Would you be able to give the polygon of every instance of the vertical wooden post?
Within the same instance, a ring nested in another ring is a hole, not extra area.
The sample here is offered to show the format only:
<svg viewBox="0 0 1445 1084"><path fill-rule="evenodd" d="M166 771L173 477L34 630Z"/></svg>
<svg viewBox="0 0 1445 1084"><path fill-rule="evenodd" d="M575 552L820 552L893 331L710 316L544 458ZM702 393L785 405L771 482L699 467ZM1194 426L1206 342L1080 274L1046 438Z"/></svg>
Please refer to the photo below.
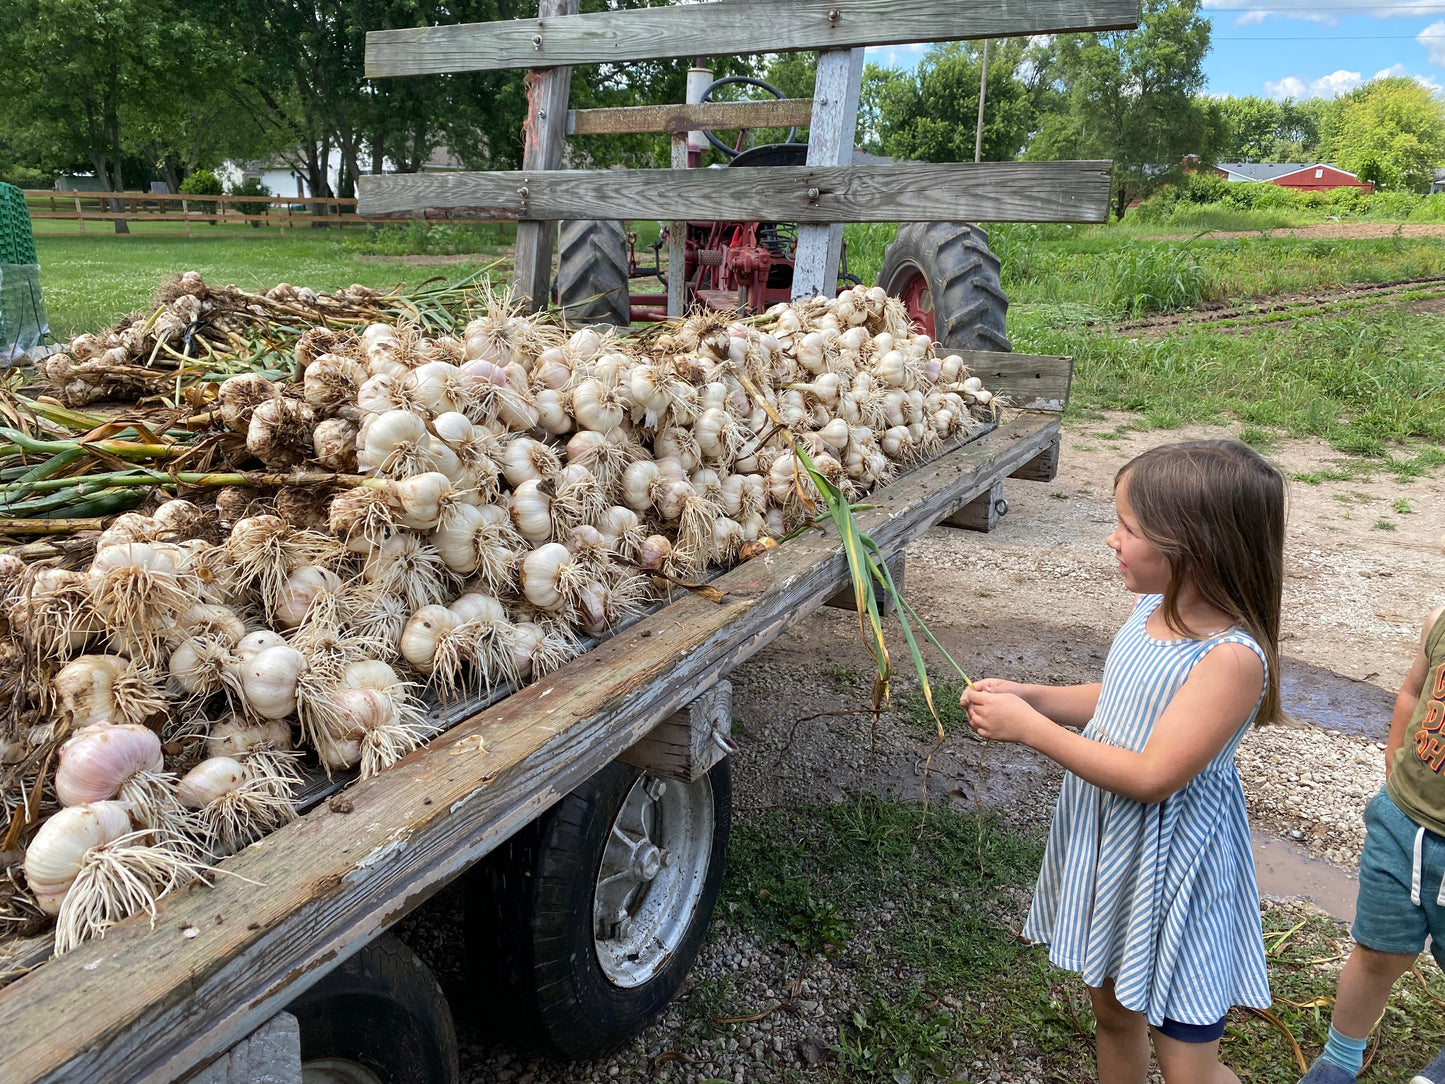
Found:
<svg viewBox="0 0 1445 1084"><path fill-rule="evenodd" d="M863 49L824 51L819 57L807 160L809 166L847 165L851 163L863 66ZM794 300L820 295L831 296L835 293L842 246L842 224L799 226L792 294Z"/></svg>
<svg viewBox="0 0 1445 1084"><path fill-rule="evenodd" d="M981 153L985 112L985 105L987 81L987 70L989 50L989 39L984 39L981 61L980 96L976 129L975 163L981 162Z"/></svg>
<svg viewBox="0 0 1445 1084"><path fill-rule="evenodd" d="M685 248L687 232L687 221L674 221L669 223L668 262L668 294L667 313L670 318L681 317L685 304L685 279L686 275ZM687 133L674 133L671 138L671 166L675 169L687 169Z"/></svg>
<svg viewBox="0 0 1445 1084"><path fill-rule="evenodd" d="M181 205L185 229L185 235L189 238L192 236L191 225L188 208L188 200L182 198Z"/></svg>
<svg viewBox="0 0 1445 1084"><path fill-rule="evenodd" d="M75 201L75 205L80 234L85 235L85 228L80 196L76 194Z"/></svg>
<svg viewBox="0 0 1445 1084"><path fill-rule="evenodd" d="M523 171L559 169L563 159L570 76L570 66L530 70L528 77L529 116L524 126L524 148ZM514 280L516 297L532 312L544 309L549 302L551 269L557 222L523 219L518 221L514 260ZM580 0L539 0L538 21L544 23L549 18L577 14ZM523 208L526 204L526 180L524 176L522 185ZM540 34L535 40L540 52L542 40Z"/></svg>

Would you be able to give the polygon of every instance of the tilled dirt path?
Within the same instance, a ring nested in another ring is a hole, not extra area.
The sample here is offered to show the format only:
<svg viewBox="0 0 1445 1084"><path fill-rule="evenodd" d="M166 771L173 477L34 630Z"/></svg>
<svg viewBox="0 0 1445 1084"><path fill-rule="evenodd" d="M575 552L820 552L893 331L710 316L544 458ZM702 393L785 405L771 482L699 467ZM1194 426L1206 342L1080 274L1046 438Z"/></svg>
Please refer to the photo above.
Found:
<svg viewBox="0 0 1445 1084"><path fill-rule="evenodd" d="M1445 236L1445 223L1341 222L1326 222L1311 225L1263 230L1221 231L1210 231L1201 235L1194 233L1180 233L1147 237L1139 239L1155 241L1186 240L1198 236L1208 239L1261 236L1332 239L1372 239L1399 236L1406 238Z"/></svg>

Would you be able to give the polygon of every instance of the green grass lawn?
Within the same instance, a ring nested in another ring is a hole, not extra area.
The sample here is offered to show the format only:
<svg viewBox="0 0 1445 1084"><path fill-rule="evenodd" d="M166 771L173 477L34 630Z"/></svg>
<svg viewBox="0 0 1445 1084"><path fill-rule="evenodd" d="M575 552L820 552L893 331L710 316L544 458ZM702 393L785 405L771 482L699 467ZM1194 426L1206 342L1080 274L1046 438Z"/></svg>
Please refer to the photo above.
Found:
<svg viewBox="0 0 1445 1084"><path fill-rule="evenodd" d="M371 254L347 249L365 240L357 231L290 231L284 239L275 231L217 226L217 236L188 239L174 232L36 237L42 288L53 335L61 341L81 332L100 329L147 304L162 279L186 270L197 270L212 284L234 283L247 289L266 288L285 281L323 291L358 283L377 289L416 283L439 273L455 279L496 260L501 250L494 244L477 253L475 260L438 259L428 264L423 254L413 263L376 260Z"/></svg>

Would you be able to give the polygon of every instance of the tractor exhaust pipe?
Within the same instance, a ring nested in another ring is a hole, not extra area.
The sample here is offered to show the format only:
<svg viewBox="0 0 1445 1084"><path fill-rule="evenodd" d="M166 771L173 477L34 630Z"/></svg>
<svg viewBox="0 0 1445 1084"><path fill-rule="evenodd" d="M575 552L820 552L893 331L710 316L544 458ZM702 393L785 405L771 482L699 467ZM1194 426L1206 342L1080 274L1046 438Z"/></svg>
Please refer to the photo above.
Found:
<svg viewBox="0 0 1445 1084"><path fill-rule="evenodd" d="M687 72L686 91L686 104L701 104L703 93L714 80L713 70L700 66L694 66ZM687 135L688 168L697 168L700 164L701 156L708 146L705 134L700 130L691 130Z"/></svg>

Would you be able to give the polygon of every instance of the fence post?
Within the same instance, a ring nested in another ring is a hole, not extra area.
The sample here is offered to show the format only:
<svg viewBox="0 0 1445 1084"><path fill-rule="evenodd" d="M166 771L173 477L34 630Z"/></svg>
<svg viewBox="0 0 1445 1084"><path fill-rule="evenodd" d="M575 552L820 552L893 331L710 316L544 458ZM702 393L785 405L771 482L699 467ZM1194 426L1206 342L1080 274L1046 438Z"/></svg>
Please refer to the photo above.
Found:
<svg viewBox="0 0 1445 1084"><path fill-rule="evenodd" d="M85 228L82 209L80 196L76 195L75 200L75 204L77 215L77 220L79 224L79 233L85 235Z"/></svg>
<svg viewBox="0 0 1445 1084"><path fill-rule="evenodd" d="M181 210L182 210L186 236L189 238L192 237L191 224L188 207L188 200L183 198L181 201Z"/></svg>
<svg viewBox="0 0 1445 1084"><path fill-rule="evenodd" d="M807 159L807 166L833 166L851 164L863 65L863 49L825 51L819 57ZM820 295L832 297L836 292L842 244L842 224L804 225L799 227L792 294L794 300Z"/></svg>
<svg viewBox="0 0 1445 1084"><path fill-rule="evenodd" d="M669 222L668 265L667 287L668 291L667 314L671 319L683 315L686 273L685 250L687 234L687 221L681 220ZM674 133L671 138L671 166L675 169L687 169L687 133Z"/></svg>
<svg viewBox="0 0 1445 1084"><path fill-rule="evenodd" d="M524 171L557 169L561 165L564 151L570 74L570 66L531 70L528 79L529 116L524 129ZM557 222L526 220L525 178L522 186L523 213L518 223L514 253L514 273L515 293L531 312L545 309L550 299L551 268ZM538 20L577 14L580 0L540 0Z"/></svg>

